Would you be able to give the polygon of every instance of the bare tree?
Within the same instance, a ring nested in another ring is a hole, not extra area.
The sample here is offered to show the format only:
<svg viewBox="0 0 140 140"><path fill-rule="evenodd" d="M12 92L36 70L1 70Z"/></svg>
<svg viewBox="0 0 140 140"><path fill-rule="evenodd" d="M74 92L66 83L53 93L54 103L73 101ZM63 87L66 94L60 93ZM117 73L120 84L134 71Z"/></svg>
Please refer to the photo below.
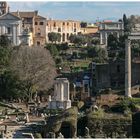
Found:
<svg viewBox="0 0 140 140"><path fill-rule="evenodd" d="M33 93L39 90L47 90L51 87L53 83L53 79L55 78L56 74L55 64L48 50L44 48L38 47L32 47L32 48L25 46L20 46L22 47L15 48L12 53L11 60L11 68L13 72L19 76L19 78L22 82L23 86L22 86L26 94L29 98L30 101L32 98L32 93Z"/></svg>

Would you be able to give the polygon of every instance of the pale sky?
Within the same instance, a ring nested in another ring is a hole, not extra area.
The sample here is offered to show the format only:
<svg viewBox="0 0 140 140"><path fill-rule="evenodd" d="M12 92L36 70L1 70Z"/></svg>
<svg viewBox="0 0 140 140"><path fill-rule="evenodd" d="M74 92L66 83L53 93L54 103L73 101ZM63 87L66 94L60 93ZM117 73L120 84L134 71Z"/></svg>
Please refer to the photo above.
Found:
<svg viewBox="0 0 140 140"><path fill-rule="evenodd" d="M91 22L95 22L97 19L102 20L113 19L111 20L116 20L121 19L124 13L128 16L133 14L135 15L139 15L140 13L140 2L97 2L26 2L28 1L24 2L23 1L21 2L8 2L8 3L10 6L10 11L25 10L27 11L38 10L40 15L44 16L45 17L50 17L54 19L68 19L84 21Z"/></svg>

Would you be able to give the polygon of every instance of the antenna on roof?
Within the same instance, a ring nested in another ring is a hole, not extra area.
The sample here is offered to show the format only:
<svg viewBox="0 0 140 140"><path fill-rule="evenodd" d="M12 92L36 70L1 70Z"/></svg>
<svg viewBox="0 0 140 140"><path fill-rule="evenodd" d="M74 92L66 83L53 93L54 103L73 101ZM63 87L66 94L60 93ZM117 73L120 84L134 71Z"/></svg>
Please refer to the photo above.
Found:
<svg viewBox="0 0 140 140"><path fill-rule="evenodd" d="M10 11L10 6L8 6L8 14Z"/></svg>
<svg viewBox="0 0 140 140"><path fill-rule="evenodd" d="M17 16L20 17L19 10L17 10Z"/></svg>

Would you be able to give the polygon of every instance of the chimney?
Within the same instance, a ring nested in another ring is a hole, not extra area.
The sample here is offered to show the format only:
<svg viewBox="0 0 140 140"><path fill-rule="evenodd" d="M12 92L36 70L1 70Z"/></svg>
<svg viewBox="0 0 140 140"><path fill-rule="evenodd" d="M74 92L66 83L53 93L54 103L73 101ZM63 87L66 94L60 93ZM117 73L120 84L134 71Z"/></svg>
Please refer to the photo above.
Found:
<svg viewBox="0 0 140 140"><path fill-rule="evenodd" d="M35 12L35 16L39 15L38 14L38 10L33 11Z"/></svg>
<svg viewBox="0 0 140 140"><path fill-rule="evenodd" d="M8 14L10 11L10 7L8 5Z"/></svg>
<svg viewBox="0 0 140 140"><path fill-rule="evenodd" d="M17 10L17 16L20 17L19 10Z"/></svg>

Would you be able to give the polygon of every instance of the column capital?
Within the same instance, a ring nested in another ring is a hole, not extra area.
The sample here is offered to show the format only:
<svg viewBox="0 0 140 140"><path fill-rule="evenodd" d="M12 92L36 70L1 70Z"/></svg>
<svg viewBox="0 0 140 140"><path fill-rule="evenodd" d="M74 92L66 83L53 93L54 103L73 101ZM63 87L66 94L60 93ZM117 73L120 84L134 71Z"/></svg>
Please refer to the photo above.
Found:
<svg viewBox="0 0 140 140"><path fill-rule="evenodd" d="M130 39L126 39L125 42L125 44L128 46L126 47L130 46L131 42L131 40Z"/></svg>

